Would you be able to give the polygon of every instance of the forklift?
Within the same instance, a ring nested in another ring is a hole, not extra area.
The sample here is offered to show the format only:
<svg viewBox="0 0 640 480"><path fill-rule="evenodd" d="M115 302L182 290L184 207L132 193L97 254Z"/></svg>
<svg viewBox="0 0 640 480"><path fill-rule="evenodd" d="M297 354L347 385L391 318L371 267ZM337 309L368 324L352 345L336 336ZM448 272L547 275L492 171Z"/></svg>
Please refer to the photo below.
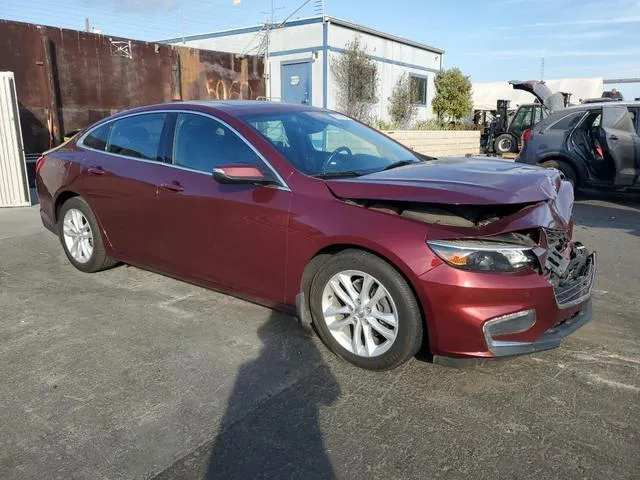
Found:
<svg viewBox="0 0 640 480"><path fill-rule="evenodd" d="M486 142L486 152L490 154L496 154L501 156L507 153L518 153L520 137L525 130L530 128L538 122L548 116L547 110L539 103L527 104L519 106L515 113L509 119L509 114L510 100L497 100L496 111L494 119L489 123Z"/></svg>
<svg viewBox="0 0 640 480"><path fill-rule="evenodd" d="M506 153L518 153L521 136L523 132L548 116L550 112L565 108L570 105L571 93L559 92L552 92L543 81L530 80L526 81L513 80L508 83L515 89L529 92L536 97L536 103L520 105L509 121L508 113L510 104L509 100L497 100L495 118L489 125L486 143L486 152L490 154L504 155Z"/></svg>

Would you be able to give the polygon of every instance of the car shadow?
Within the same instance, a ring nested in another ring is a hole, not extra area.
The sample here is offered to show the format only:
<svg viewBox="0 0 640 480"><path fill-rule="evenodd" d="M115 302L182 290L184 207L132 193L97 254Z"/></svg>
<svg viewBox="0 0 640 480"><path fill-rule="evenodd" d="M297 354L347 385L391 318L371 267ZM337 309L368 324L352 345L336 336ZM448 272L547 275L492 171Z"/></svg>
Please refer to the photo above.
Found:
<svg viewBox="0 0 640 480"><path fill-rule="evenodd" d="M640 236L640 195L614 192L581 191L576 194L576 201L574 207L574 219L577 225L601 228L607 228L621 230L636 236Z"/></svg>
<svg viewBox="0 0 640 480"><path fill-rule="evenodd" d="M335 403L341 393L338 382L322 358L309 328L301 328L295 318L274 311L267 322L259 328L258 333L262 346L258 356L240 367L217 434L214 439L177 462L155 478L160 479L248 479L252 478L275 479L295 478L312 479L330 479L336 476L326 451L319 422L320 408Z"/></svg>

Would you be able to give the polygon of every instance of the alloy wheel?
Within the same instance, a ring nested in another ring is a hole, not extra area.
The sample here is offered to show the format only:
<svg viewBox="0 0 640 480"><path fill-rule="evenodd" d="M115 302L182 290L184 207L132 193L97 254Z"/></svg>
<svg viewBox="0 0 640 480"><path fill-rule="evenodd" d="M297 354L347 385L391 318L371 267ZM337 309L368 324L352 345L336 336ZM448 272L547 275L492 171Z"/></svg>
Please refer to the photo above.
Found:
<svg viewBox="0 0 640 480"><path fill-rule="evenodd" d="M397 308L391 295L385 286L373 276L364 272L356 270L345 270L334 275L327 283L323 291L322 300L323 319L334 339L344 348L351 353L363 357L376 357L383 354L391 348L397 336L398 322Z"/></svg>
<svg viewBox="0 0 640 480"><path fill-rule="evenodd" d="M84 214L78 209L72 208L65 213L63 221L63 235L66 247L73 259L79 263L87 263L92 257L94 245L93 236L90 224Z"/></svg>

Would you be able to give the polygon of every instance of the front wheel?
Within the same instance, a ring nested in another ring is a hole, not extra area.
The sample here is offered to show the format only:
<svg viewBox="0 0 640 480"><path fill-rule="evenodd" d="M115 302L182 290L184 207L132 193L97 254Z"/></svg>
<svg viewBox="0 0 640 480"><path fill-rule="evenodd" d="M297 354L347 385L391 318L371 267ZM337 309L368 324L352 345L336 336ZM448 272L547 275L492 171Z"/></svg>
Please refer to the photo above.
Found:
<svg viewBox="0 0 640 480"><path fill-rule="evenodd" d="M567 163L563 161L557 160L549 160L542 163L541 162L541 166L545 168L553 168L559 170L564 176L567 181L570 182L575 191L578 185L578 180L576 172L572 166Z"/></svg>
<svg viewBox="0 0 640 480"><path fill-rule="evenodd" d="M368 252L357 250L346 250L333 256L320 268L311 285L309 298L313 322L320 337L333 352L357 366L372 370L387 370L399 366L417 353L423 341L423 321L417 301L410 287L400 273L387 262Z"/></svg>

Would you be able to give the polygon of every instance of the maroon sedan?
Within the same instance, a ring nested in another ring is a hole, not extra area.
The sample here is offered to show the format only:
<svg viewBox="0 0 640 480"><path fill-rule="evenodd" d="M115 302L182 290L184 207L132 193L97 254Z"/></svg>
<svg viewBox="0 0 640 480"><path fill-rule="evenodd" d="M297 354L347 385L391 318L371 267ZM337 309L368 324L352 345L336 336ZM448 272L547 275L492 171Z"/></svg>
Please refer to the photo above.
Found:
<svg viewBox="0 0 640 480"><path fill-rule="evenodd" d="M396 367L414 355L426 341L436 361L447 362L515 355L557 347L562 339L591 318L590 294L595 272L595 257L572 238L573 190L558 171L488 159L433 159L419 155L378 132L339 114L306 106L259 102L189 102L158 105L132 110L104 119L39 159L36 170L43 225L58 235L70 263L84 272L96 272L123 262L223 291L279 309L294 311L311 320L323 341L333 352L361 367L378 370Z"/></svg>

